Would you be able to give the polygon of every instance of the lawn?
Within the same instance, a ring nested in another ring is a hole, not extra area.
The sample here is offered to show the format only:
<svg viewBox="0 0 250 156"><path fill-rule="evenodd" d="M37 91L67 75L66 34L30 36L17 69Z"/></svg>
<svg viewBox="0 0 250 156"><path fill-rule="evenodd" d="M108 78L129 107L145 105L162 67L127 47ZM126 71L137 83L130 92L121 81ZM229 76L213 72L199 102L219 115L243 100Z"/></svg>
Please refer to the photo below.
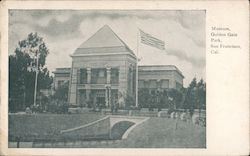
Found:
<svg viewBox="0 0 250 156"><path fill-rule="evenodd" d="M9 132L10 140L14 139L16 136L21 137L21 140L24 140L29 141L33 139L31 138L37 137L41 137L49 135L57 134L61 130L72 128L89 123L96 120L101 118L105 116L95 113L86 113L84 114L39 114L25 115L27 114L19 115L9 115Z"/></svg>
<svg viewBox="0 0 250 156"><path fill-rule="evenodd" d="M200 127L195 125L191 123L187 123L182 121L178 121L176 130L176 120L164 118L158 118L154 117L149 119L149 120L138 126L130 133L127 139L123 141L116 144L108 145L108 147L112 147L117 148L115 147L126 148L206 148L206 132L204 127ZM107 145L104 146L107 147Z"/></svg>
<svg viewBox="0 0 250 156"><path fill-rule="evenodd" d="M206 148L206 128L195 125L191 123L184 122L179 120L176 127L176 120L165 118L152 117L150 119L134 128L129 135L127 139L121 141L113 144L104 144L97 147L112 148L175 148ZM101 118L105 116L100 114L87 113L85 114L73 114L69 115L45 114L23 115L9 115L9 134L13 137L18 136L22 137L21 141L32 141L32 138L37 137L41 137L48 135L52 135L57 133L61 130L75 127L86 124ZM92 144L89 146L93 148ZM28 140L24 140L28 138Z"/></svg>

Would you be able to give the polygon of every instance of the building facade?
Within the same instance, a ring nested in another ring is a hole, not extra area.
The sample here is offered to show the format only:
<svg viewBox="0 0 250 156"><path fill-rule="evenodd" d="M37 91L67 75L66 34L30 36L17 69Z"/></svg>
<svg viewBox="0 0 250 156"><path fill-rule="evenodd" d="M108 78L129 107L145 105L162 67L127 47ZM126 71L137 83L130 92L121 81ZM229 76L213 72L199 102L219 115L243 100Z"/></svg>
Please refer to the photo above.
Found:
<svg viewBox="0 0 250 156"><path fill-rule="evenodd" d="M139 66L138 69L138 88L141 89L149 89L150 92L162 91L167 90L171 88L178 89L182 88L183 84L183 79L184 77L177 67L172 65L145 65L143 66Z"/></svg>
<svg viewBox="0 0 250 156"><path fill-rule="evenodd" d="M68 100L70 107L95 107L100 106L108 108L115 103L121 108L125 107L125 100L127 96L135 96L136 88L136 56L133 52L112 30L109 26L105 25L86 41L78 47L72 55L72 64L71 68L58 68L53 72L55 76L54 81L54 85L55 89L66 82L69 82L69 91ZM177 67L170 65L166 65L162 66L138 66L138 88L150 88L150 90L162 90L170 88L178 88L182 87L184 77Z"/></svg>

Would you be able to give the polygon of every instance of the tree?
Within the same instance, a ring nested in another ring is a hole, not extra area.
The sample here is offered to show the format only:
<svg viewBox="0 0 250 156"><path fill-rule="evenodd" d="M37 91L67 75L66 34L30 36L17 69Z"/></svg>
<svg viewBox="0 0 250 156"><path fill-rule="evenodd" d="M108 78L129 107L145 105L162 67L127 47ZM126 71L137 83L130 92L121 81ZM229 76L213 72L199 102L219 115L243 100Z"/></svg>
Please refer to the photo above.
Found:
<svg viewBox="0 0 250 156"><path fill-rule="evenodd" d="M68 98L69 83L69 81L66 82L58 87L56 91L55 92L54 96L52 96L56 99L60 100L61 101L65 101L66 102Z"/></svg>
<svg viewBox="0 0 250 156"><path fill-rule="evenodd" d="M139 107L144 108L149 108L150 102L150 95L149 90L145 88L146 89L139 89L138 94L138 101Z"/></svg>
<svg viewBox="0 0 250 156"><path fill-rule="evenodd" d="M169 98L171 98L173 102L173 106L171 106L175 108L173 109L178 109L182 108L182 103L181 105L182 99L183 97L181 92L179 90L175 89L171 89L168 94L169 96Z"/></svg>
<svg viewBox="0 0 250 156"><path fill-rule="evenodd" d="M198 83L197 86L197 105L198 103L197 107L199 110L200 111L202 109L206 109L206 85L204 81L203 80L202 78Z"/></svg>
<svg viewBox="0 0 250 156"><path fill-rule="evenodd" d="M169 98L169 94L168 96L169 92L170 91L164 90L162 93L161 99L162 107L163 108L170 108L171 104Z"/></svg>
<svg viewBox="0 0 250 156"><path fill-rule="evenodd" d="M49 51L45 44L42 37L40 37L35 33L30 33L26 39L19 41L18 46L15 50L13 55L9 55L9 111L13 111L24 110L28 106L32 105L34 98L34 94L35 72L36 74L35 68L28 68L31 67L35 67L38 69L38 83L37 90L50 88L52 82L52 78L49 74L48 70L45 66L46 62L46 58L49 53ZM38 57L38 67L36 67L36 61L36 57Z"/></svg>
<svg viewBox="0 0 250 156"><path fill-rule="evenodd" d="M67 82L66 82L58 87L51 99L51 101L53 102L49 103L48 107L48 111L50 112L57 113L67 113L68 111L68 106L67 102L68 98L69 82L68 80Z"/></svg>
<svg viewBox="0 0 250 156"><path fill-rule="evenodd" d="M160 91L157 91L157 105L158 111L161 111L164 106L164 102L165 98L164 97L164 93Z"/></svg>
<svg viewBox="0 0 250 156"><path fill-rule="evenodd" d="M135 97L131 95L127 95L125 99L125 109L130 110L128 109L132 109L130 108L135 106Z"/></svg>
<svg viewBox="0 0 250 156"><path fill-rule="evenodd" d="M189 85L186 92L184 104L184 109L189 109L191 115L193 114L195 107L197 95L196 97L196 88L195 90L197 83L196 78L193 78L192 82Z"/></svg>
<svg viewBox="0 0 250 156"><path fill-rule="evenodd" d="M20 100L24 98L25 98L25 93L23 96L24 90L24 83L23 78L24 77L20 76L22 72L20 69L20 64L17 60L17 58L13 56L9 56L9 111L12 110L19 110L24 108L23 103L24 101Z"/></svg>
<svg viewBox="0 0 250 156"><path fill-rule="evenodd" d="M184 109L189 109L189 110L192 116L194 109L199 109L200 112L202 108L203 109L206 109L206 85L203 79L201 79L197 84L197 82L196 78L194 78L188 87L185 92Z"/></svg>

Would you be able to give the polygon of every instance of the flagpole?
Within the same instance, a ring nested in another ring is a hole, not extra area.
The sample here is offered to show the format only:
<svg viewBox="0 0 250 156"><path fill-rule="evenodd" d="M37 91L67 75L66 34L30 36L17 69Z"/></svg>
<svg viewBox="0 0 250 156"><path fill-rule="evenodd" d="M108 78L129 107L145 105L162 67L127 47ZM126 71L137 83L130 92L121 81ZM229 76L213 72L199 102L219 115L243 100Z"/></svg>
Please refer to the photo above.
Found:
<svg viewBox="0 0 250 156"><path fill-rule="evenodd" d="M36 58L36 71L35 80L34 93L34 107L36 107L36 100L37 90L37 86L38 72L38 59L39 61L38 57L38 53L37 51Z"/></svg>
<svg viewBox="0 0 250 156"><path fill-rule="evenodd" d="M138 107L138 60L139 54L138 56L139 50L139 31L137 27L137 48L136 63L136 107Z"/></svg>

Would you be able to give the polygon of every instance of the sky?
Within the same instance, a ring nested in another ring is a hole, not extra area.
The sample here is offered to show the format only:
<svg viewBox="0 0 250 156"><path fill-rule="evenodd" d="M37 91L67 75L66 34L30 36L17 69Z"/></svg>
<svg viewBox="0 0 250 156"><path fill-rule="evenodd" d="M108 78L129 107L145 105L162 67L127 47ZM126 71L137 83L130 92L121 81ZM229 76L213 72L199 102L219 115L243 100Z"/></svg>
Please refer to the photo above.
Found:
<svg viewBox="0 0 250 156"><path fill-rule="evenodd" d="M46 65L51 72L56 68L65 67L70 67L72 60L70 56L80 45L95 33L98 29L107 24L133 51L137 56L137 47L138 45L138 56L140 59L139 65L175 65L181 71L184 76L184 86L187 87L194 77L206 80L206 73L205 68L206 64L205 51L206 47L205 36L205 26L206 12L202 10L143 10L72 10L9 10L9 54L13 54L20 40L27 38L28 34L32 32L37 32L44 40L49 50L49 54L46 61ZM151 35L165 42L165 50L160 50L141 43L137 44L138 28Z"/></svg>

